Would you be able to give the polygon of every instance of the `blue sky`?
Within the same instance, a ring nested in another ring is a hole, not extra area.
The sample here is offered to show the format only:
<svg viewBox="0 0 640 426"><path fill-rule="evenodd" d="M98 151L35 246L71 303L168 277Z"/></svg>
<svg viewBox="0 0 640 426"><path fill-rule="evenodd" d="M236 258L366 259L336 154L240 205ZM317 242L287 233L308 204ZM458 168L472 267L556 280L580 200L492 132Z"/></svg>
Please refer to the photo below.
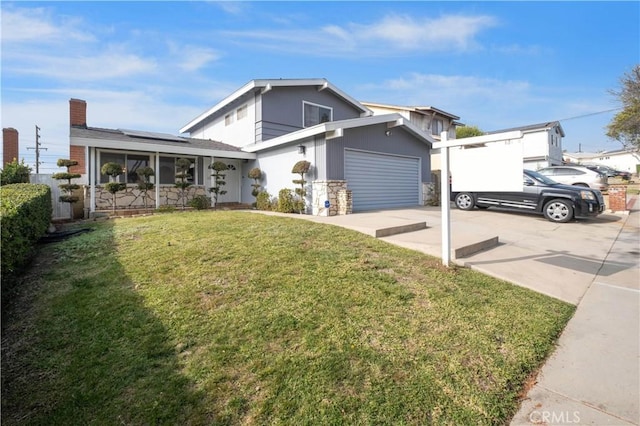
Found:
<svg viewBox="0 0 640 426"><path fill-rule="evenodd" d="M566 134L562 147L569 152L620 149L621 144L607 139L604 129L620 105L608 91L619 88L619 79L640 61L640 2L422 2L201 2L81 2L1 2L2 48L2 127L15 127L20 133L20 157L34 165L35 125L41 128L42 172L58 171L55 160L68 157L68 99L86 99L88 126L145 130L176 134L183 125L253 78L325 78L358 100L403 105L433 106L461 117L460 122L490 131L560 119Z"/></svg>

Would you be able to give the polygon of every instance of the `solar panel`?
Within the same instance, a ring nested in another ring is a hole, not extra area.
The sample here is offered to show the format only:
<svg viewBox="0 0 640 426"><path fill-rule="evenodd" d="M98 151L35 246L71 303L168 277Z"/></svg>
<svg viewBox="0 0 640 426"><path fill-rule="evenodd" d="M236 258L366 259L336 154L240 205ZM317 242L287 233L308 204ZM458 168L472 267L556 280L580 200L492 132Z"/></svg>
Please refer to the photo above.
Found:
<svg viewBox="0 0 640 426"><path fill-rule="evenodd" d="M133 130L123 129L118 129L124 134L131 137L135 137L151 139L181 142L187 142L186 138L165 133L153 132Z"/></svg>

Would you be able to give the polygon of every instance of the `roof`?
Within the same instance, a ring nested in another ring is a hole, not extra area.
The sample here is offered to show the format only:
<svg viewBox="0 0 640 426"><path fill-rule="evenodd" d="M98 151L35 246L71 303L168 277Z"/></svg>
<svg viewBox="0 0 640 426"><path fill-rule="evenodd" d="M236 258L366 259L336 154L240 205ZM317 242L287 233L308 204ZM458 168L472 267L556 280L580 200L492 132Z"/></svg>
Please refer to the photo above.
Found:
<svg viewBox="0 0 640 426"><path fill-rule="evenodd" d="M432 113L434 112L444 116L448 117L453 120L459 120L460 117L431 106L399 106L395 105L378 103L368 102L361 102L364 106L371 107L375 107L400 110L412 111L424 114Z"/></svg>
<svg viewBox="0 0 640 426"><path fill-rule="evenodd" d="M71 145L104 148L109 149L130 150L171 154L187 155L221 156L229 158L252 159L255 155L244 152L240 148L217 141L177 136L163 133L121 129L108 129L92 127L84 127L72 126L70 129Z"/></svg>
<svg viewBox="0 0 640 426"><path fill-rule="evenodd" d="M309 79L260 79L252 80L228 96L208 110L204 112L192 120L180 129L180 133L190 132L197 125L236 100L250 93L260 92L265 93L275 87L290 87L317 86L319 90L329 90L352 105L357 109L361 111L362 115L371 115L371 111L355 99L332 84L327 80L323 78L313 78Z"/></svg>
<svg viewBox="0 0 640 426"><path fill-rule="evenodd" d="M242 148L246 152L256 152L272 148L289 144L297 143L301 140L321 134L325 134L326 139L331 139L343 136L343 130L348 129L386 123L389 129L400 126L404 128L431 148L432 144L436 141L430 135L420 129L409 120L397 113L392 114L377 115L345 120L327 122L286 134L269 140L248 145Z"/></svg>
<svg viewBox="0 0 640 426"><path fill-rule="evenodd" d="M561 136L565 137L565 133L559 121L553 121L551 122L547 122L535 124L528 125L506 129L499 130L487 132L484 134L492 134L516 131L528 132L532 131L545 130L555 127L560 128Z"/></svg>
<svg viewBox="0 0 640 426"><path fill-rule="evenodd" d="M639 156L640 154L640 150L636 149L619 149L615 150L607 151L602 151L594 153L584 152L578 152L574 153L564 152L563 155L572 157L573 158L592 158L605 156L618 155L623 155L627 154Z"/></svg>

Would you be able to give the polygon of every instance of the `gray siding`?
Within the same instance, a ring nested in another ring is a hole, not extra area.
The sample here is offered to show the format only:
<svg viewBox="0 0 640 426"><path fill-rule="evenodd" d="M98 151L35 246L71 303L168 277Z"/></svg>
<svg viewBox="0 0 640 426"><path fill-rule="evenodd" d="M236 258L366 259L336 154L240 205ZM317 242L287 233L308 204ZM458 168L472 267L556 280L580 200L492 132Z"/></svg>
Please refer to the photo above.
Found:
<svg viewBox="0 0 640 426"><path fill-rule="evenodd" d="M326 173L327 163L326 146L327 142L324 138L324 136L319 135L315 137L314 145L314 149L315 157L314 156L316 171L317 169L317 180L327 180L327 171Z"/></svg>
<svg viewBox="0 0 640 426"><path fill-rule="evenodd" d="M303 101L325 106L333 109L333 121L356 118L360 117L361 112L329 90L318 91L316 87L274 87L273 89L263 94L261 101L261 120L256 122L256 140L267 140L303 128Z"/></svg>
<svg viewBox="0 0 640 426"><path fill-rule="evenodd" d="M430 181L431 166L430 161L430 150L428 146L401 128L393 128L391 136L385 136L386 124L353 129L345 129L343 137L327 141L326 146L327 170L327 179L336 180L345 180L344 169L344 148L350 148L373 152L421 158L421 176L423 182Z"/></svg>

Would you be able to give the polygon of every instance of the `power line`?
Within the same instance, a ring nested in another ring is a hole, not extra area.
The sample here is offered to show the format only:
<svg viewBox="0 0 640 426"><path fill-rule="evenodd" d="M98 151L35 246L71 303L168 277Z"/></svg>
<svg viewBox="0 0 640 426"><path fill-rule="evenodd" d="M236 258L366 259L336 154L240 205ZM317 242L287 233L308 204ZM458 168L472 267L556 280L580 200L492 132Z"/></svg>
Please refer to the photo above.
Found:
<svg viewBox="0 0 640 426"><path fill-rule="evenodd" d="M558 120L556 121L566 121L570 120L583 118L587 117L606 113L615 111L620 110L623 108L621 107L617 107L619 108L615 108L601 111L592 113L585 114L581 115Z"/></svg>

